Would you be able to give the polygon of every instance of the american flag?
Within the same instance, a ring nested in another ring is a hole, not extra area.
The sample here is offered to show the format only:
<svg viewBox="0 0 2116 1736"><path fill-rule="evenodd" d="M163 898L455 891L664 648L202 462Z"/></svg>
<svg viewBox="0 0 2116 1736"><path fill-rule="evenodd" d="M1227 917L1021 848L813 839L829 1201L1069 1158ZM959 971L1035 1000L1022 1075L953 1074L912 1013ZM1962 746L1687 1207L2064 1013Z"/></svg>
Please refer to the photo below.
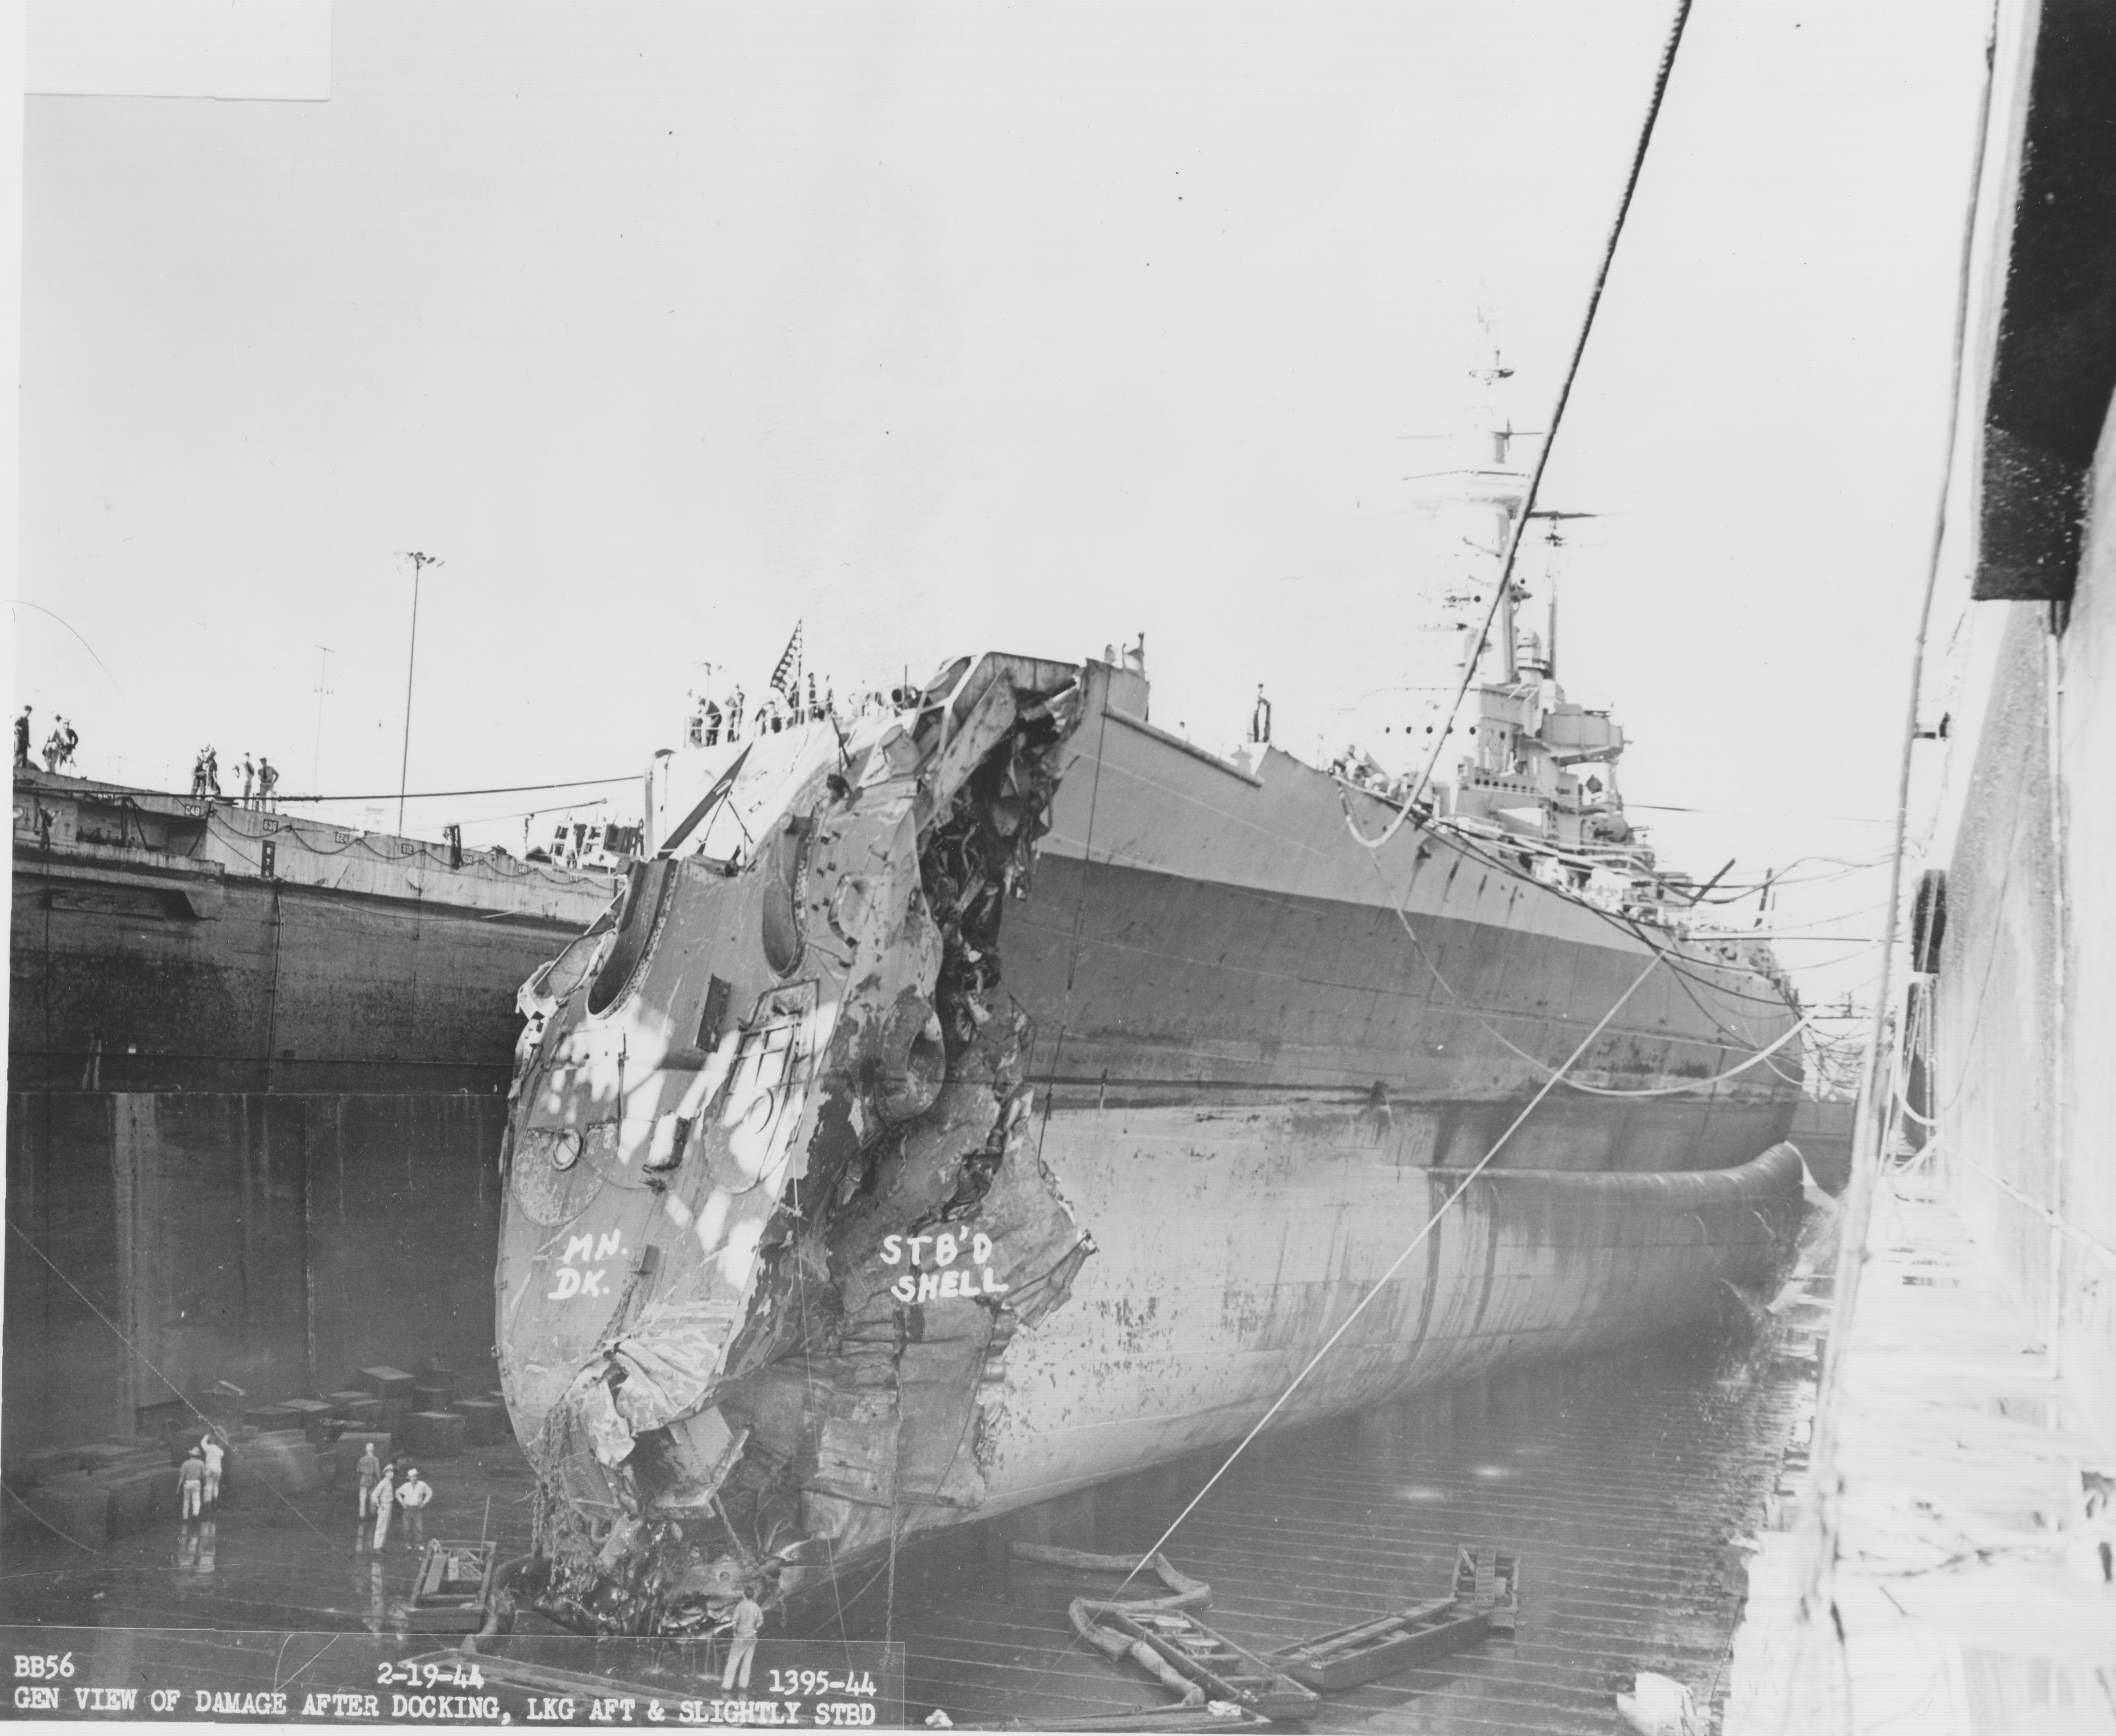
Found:
<svg viewBox="0 0 2116 1736"><path fill-rule="evenodd" d="M803 623L798 620L796 627L770 677L770 685L798 703L798 673L801 666L803 639Z"/></svg>

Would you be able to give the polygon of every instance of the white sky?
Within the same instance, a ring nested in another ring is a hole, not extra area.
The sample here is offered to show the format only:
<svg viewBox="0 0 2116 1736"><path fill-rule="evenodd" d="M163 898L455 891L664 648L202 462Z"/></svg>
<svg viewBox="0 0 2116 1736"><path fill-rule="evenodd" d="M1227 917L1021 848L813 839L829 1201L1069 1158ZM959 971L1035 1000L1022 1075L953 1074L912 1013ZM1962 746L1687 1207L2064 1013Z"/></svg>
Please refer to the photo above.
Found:
<svg viewBox="0 0 2116 1736"><path fill-rule="evenodd" d="M1441 549L1401 479L1429 465L1416 435L1456 427L1484 305L1513 365L1522 421L1541 429L1585 302L1672 8L1617 0L1311 6L567 6L340 0L325 103L32 97L25 127L21 581L16 632L22 699L75 719L85 774L182 788L197 746L271 754L292 790L394 791L402 736L411 549L445 558L422 583L409 780L416 791L633 774L676 735L683 691L711 659L758 693L795 619L842 689L987 645L1070 658L1144 631L1157 720L1229 741L1266 682L1287 745L1305 751L1341 701L1401 677ZM1909 632L1938 480L1954 285L1985 23L1982 0L1716 0L1695 13L1543 501L1600 512L1565 567L1563 668L1572 696L1616 705L1633 738L1624 788L1653 825L1664 857L1704 874L1736 856L1738 879L1806 854L1878 856L1892 799ZM527 797L414 803L410 828L520 846ZM1873 873L1787 892L1786 925L1873 906L1886 883ZM1873 969L1857 958L1813 972L1810 993L1841 994ZM1857 950L1789 940L1796 967ZM318 645L333 647L318 750Z"/></svg>

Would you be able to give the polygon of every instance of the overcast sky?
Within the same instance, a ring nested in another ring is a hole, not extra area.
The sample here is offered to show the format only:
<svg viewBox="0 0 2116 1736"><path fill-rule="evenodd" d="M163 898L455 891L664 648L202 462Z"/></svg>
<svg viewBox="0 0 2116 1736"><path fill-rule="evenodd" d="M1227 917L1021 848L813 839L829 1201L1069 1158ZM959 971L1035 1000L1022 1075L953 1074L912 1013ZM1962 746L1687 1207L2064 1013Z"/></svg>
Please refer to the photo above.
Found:
<svg viewBox="0 0 2116 1736"><path fill-rule="evenodd" d="M75 719L86 774L181 788L198 746L271 754L292 790L394 791L402 743L412 549L444 558L421 586L409 776L414 791L632 774L676 735L684 691L711 659L757 693L796 619L841 690L987 645L1067 658L1144 632L1157 721L1230 741L1263 681L1290 748L1330 745L1336 707L1403 677L1447 552L1405 482L1460 419L1484 310L1512 366L1516 420L1544 428L1644 112L1671 7L1615 0L1350 6L550 6L340 0L324 103L37 97L27 104L24 219L21 574L17 631L23 699ZM1600 514L1565 558L1562 677L1576 698L1615 703L1633 738L1624 785L1662 848L1700 874L1737 857L1739 880L1810 853L1870 858L1884 848L1912 607L1938 480L1954 281L1985 25L1980 2L1714 0L1696 8L1543 499ZM1778 920L1876 935L1884 882L1871 873L1792 889ZM525 797L413 803L411 827L520 847ZM1788 941L1784 956L1832 994L1871 973L1853 947Z"/></svg>

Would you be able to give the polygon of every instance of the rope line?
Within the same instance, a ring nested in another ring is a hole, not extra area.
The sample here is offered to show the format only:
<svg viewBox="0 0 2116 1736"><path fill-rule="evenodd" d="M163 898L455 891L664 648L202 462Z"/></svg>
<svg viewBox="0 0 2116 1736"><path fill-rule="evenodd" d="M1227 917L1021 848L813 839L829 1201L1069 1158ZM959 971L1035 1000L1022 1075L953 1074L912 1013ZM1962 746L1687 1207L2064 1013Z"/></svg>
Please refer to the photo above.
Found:
<svg viewBox="0 0 2116 1736"><path fill-rule="evenodd" d="M83 1550L94 1552L99 1545L90 1545L72 1536L27 1502L11 1486L0 1482L0 1492L3 1492L34 1520L67 1543ZM10 1574L6 1578L44 1577L40 1574Z"/></svg>
<svg viewBox="0 0 2116 1736"><path fill-rule="evenodd" d="M2113 1269L2116 1269L2116 1248L2082 1229L1951 1144L1936 1138L1927 1141L1926 1150L1935 1149L1949 1159L1964 1164L1978 1173L2026 1209L2045 1220L2054 1228L2079 1242Z"/></svg>

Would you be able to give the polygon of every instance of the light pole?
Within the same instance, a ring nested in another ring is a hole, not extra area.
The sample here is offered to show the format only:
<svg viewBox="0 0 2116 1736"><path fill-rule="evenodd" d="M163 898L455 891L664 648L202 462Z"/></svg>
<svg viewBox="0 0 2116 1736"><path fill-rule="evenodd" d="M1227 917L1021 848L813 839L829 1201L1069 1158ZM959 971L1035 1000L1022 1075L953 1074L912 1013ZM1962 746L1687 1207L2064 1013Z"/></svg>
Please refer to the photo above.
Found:
<svg viewBox="0 0 2116 1736"><path fill-rule="evenodd" d="M418 552L411 552L403 556L414 564L414 586L411 622L411 640L407 680L407 701L402 758L400 763L400 795L398 822L398 835L403 833L406 792L407 785L409 735L411 724L416 655L416 618L420 581L425 567L444 564L440 558Z"/></svg>
<svg viewBox="0 0 2116 1736"><path fill-rule="evenodd" d="M324 699L331 691L327 687L328 658L333 648L317 645L320 654L320 676L317 690L319 701L312 769L311 791L320 792L320 760Z"/></svg>

